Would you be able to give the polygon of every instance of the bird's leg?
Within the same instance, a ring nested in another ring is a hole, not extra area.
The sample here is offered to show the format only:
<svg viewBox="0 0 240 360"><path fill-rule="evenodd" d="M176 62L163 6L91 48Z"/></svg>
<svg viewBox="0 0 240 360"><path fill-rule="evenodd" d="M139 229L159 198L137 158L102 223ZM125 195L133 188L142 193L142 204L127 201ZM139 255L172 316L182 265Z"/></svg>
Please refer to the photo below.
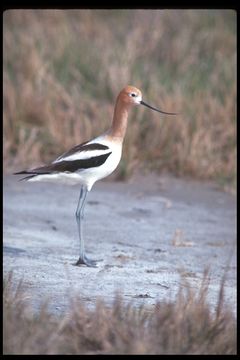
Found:
<svg viewBox="0 0 240 360"><path fill-rule="evenodd" d="M76 218L78 227L80 246L80 255L79 259L76 264L77 266L82 265L86 265L92 267L96 267L96 262L87 258L85 254L84 239L83 240L82 228L84 213L84 208L87 195L88 191L86 187L82 186L80 193L78 204L76 212Z"/></svg>

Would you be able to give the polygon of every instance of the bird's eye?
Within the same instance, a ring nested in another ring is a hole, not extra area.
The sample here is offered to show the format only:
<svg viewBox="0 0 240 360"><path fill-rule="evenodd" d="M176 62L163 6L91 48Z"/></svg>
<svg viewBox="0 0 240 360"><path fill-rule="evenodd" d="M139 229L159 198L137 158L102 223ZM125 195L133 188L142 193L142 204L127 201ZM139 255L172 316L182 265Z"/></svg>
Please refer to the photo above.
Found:
<svg viewBox="0 0 240 360"><path fill-rule="evenodd" d="M135 93L130 93L130 96L135 97L138 95Z"/></svg>

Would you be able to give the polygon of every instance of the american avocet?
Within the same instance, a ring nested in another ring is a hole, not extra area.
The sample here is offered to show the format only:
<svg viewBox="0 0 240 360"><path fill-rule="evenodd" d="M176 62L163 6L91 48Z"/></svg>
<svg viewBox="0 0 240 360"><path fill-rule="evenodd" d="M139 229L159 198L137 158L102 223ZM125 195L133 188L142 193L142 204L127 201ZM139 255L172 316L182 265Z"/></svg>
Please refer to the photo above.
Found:
<svg viewBox="0 0 240 360"><path fill-rule="evenodd" d="M103 134L91 140L75 146L71 149L60 156L48 165L15 173L16 174L29 174L20 180L33 181L58 181L70 184L81 184L81 189L76 212L76 217L78 228L80 247L80 255L76 265L96 266L96 261L90 259L86 257L85 252L84 241L82 231L82 222L87 194L92 188L93 184L97 181L111 174L116 168L120 160L122 152L122 146L127 126L128 113L130 108L134 105L143 105L158 112L169 115L176 115L176 113L168 113L157 109L149 105L142 100L142 94L140 90L132 86L126 86L119 94L116 101L111 128Z"/></svg>

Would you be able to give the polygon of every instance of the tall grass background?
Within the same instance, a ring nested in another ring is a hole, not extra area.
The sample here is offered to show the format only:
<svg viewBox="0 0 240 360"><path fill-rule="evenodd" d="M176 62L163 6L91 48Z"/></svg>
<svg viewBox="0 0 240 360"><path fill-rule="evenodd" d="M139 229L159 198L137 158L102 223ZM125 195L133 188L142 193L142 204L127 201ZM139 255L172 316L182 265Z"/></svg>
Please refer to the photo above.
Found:
<svg viewBox="0 0 240 360"><path fill-rule="evenodd" d="M81 9L77 10L7 10L3 16L3 82L4 86L3 105L3 157L5 174L25 168L37 166L50 161L70 147L96 136L109 127L112 119L114 102L119 91L128 83L141 88L145 101L165 111L181 113L174 117L160 115L142 107L134 108L130 114L122 161L112 178L124 179L139 171L169 172L179 176L189 176L200 179L212 179L234 190L236 179L236 13L230 10L110 10Z"/></svg>

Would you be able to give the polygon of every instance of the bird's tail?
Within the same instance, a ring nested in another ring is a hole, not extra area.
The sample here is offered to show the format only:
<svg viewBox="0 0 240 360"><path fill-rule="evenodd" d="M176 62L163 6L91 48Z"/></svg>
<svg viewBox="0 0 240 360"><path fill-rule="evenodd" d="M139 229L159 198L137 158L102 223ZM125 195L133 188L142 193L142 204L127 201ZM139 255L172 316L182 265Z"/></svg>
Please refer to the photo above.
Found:
<svg viewBox="0 0 240 360"><path fill-rule="evenodd" d="M21 181L27 181L32 178L36 176L37 175L36 173L32 173L27 171L19 171L21 172L17 172L12 175L19 175L28 174L28 175L18 180Z"/></svg>

